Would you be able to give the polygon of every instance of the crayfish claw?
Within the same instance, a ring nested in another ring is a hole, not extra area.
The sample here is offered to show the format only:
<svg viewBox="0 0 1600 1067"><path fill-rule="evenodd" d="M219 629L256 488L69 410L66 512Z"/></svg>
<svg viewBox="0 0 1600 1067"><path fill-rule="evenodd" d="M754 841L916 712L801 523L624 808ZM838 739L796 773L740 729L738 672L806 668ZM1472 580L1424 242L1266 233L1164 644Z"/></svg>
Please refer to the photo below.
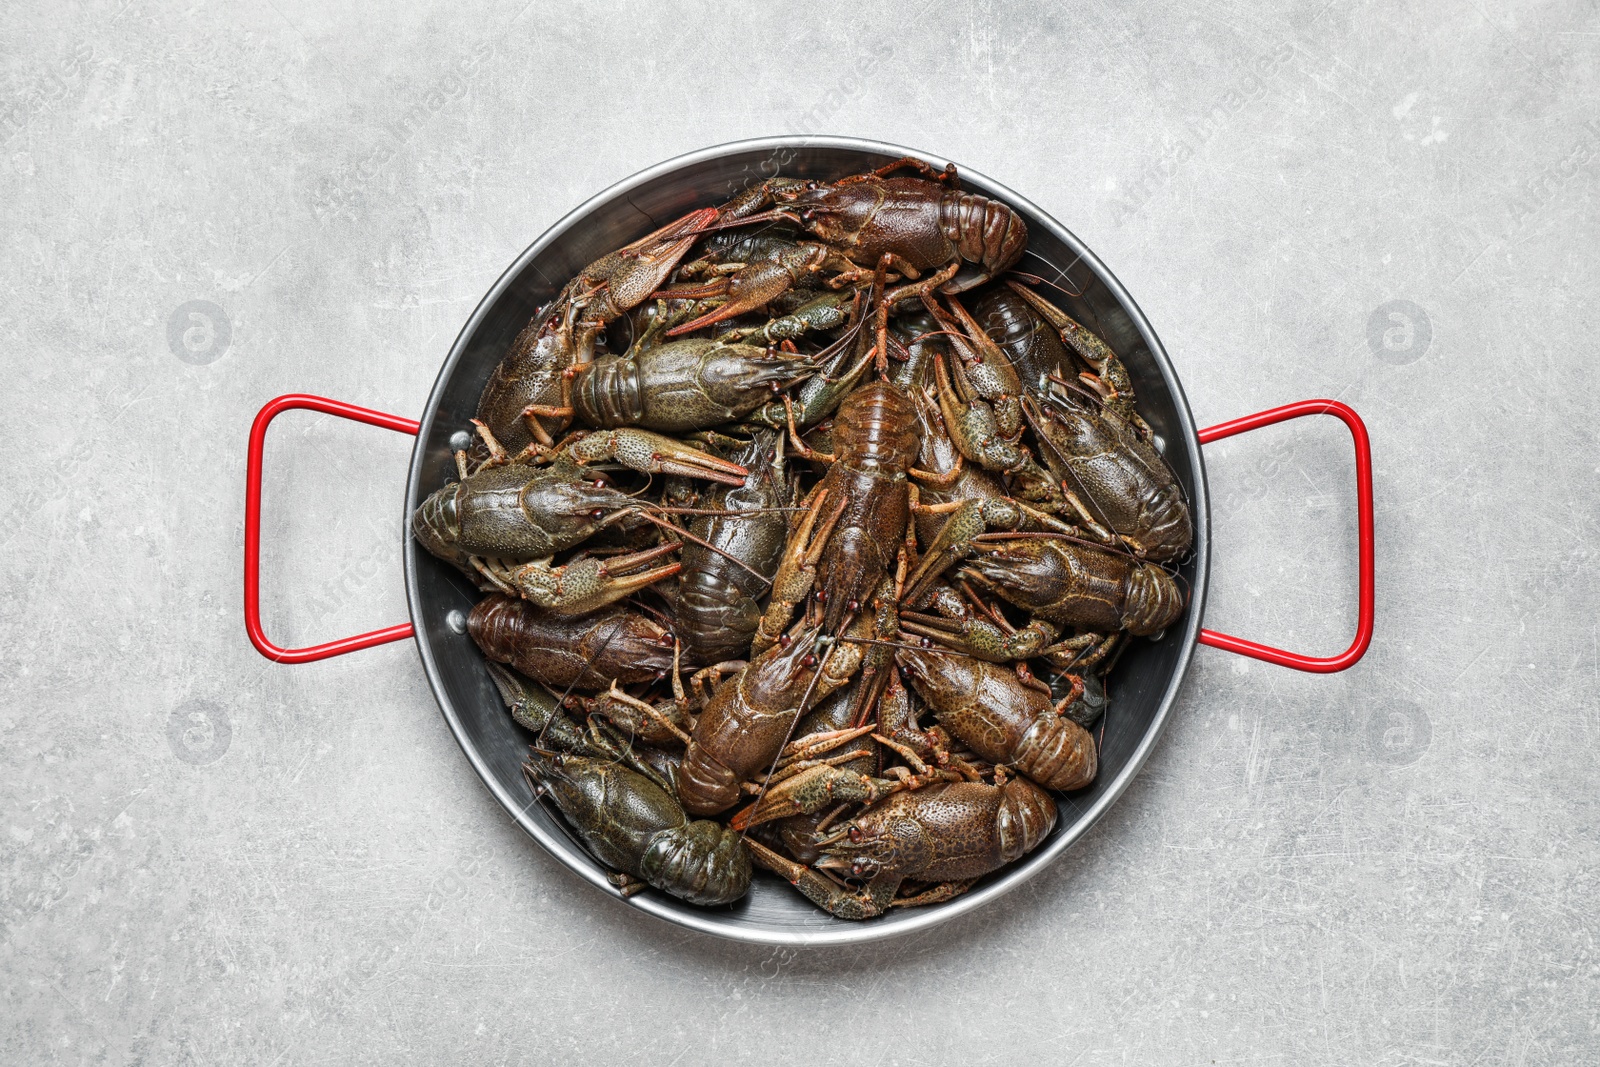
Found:
<svg viewBox="0 0 1600 1067"><path fill-rule="evenodd" d="M679 549L680 545L675 542L634 553L606 558L592 557L560 567L551 566L547 559L524 564L513 572L511 583L518 595L557 615L583 615L610 604L680 571L683 565L677 562L640 571L634 569Z"/></svg>
<svg viewBox="0 0 1600 1067"><path fill-rule="evenodd" d="M749 473L747 468L652 431L632 427L576 434L568 440L567 451L579 464L611 460L640 472L672 474L709 480L735 486L742 486Z"/></svg>
<svg viewBox="0 0 1600 1067"><path fill-rule="evenodd" d="M824 763L809 767L772 787L732 818L729 826L740 832L775 819L818 812L841 802L870 804L903 788L903 784L895 779L871 777Z"/></svg>

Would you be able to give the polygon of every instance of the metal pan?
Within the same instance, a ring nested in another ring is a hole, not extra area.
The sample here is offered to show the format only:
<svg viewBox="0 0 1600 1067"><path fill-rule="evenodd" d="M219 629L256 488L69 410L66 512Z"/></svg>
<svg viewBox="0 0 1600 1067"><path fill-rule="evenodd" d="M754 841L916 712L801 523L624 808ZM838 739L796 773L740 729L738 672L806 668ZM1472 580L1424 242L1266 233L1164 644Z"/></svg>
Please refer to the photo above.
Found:
<svg viewBox="0 0 1600 1067"><path fill-rule="evenodd" d="M729 939L779 945L861 943L924 929L988 904L1054 862L1100 818L1128 787L1160 737L1198 642L1302 670L1326 672L1346 669L1360 659L1370 641L1374 598L1370 458L1366 432L1353 410L1332 400L1303 401L1197 432L1177 375L1148 321L1108 269L1080 240L1024 198L980 174L961 167L963 186L1005 202L1026 219L1031 242L1019 269L1044 277L1074 297L1054 294L1068 313L1098 330L1124 360L1135 382L1140 407L1194 509L1194 549L1181 571L1191 595L1185 616L1159 640L1134 642L1111 678L1115 701L1104 731L1098 779L1091 787L1060 799L1060 818L1052 835L1037 850L948 903L893 912L868 922L845 922L824 914L775 877L760 873L746 898L723 908L700 909L650 889L625 901L551 808L534 801L519 769L529 739L507 714L463 622L479 594L452 568L423 553L405 531L411 510L454 471L451 454L491 371L529 317L586 263L693 209L715 203L772 175L833 179L913 154L940 167L948 161L930 153L857 139L816 137L757 139L706 149L654 166L601 193L568 214L525 251L493 286L467 322L445 361L419 422L304 394L279 397L260 410L251 432L246 506L245 611L248 636L263 655L283 663L308 662L415 635L422 664L442 712L471 764L501 805L527 833L601 893L670 922ZM1203 443L1291 418L1317 413L1334 415L1348 424L1354 438L1359 512L1359 621L1356 639L1343 655L1318 660L1202 629L1211 548ZM303 407L417 435L399 528L405 540L405 575L412 622L310 648L284 650L268 640L260 627L258 586L261 459L266 430L277 413Z"/></svg>

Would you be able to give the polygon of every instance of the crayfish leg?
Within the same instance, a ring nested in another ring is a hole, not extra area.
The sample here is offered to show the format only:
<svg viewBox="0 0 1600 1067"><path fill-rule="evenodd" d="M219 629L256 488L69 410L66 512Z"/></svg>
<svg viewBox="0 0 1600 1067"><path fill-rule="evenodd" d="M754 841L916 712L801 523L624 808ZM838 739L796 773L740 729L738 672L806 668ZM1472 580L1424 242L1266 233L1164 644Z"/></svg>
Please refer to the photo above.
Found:
<svg viewBox="0 0 1600 1067"><path fill-rule="evenodd" d="M905 169L915 170L922 177L954 186L958 181L956 165L950 162L943 168L938 168L919 158L907 156L898 159L866 173L848 176L839 180L834 184L841 186L862 183L881 179L898 170Z"/></svg>
<svg viewBox="0 0 1600 1067"><path fill-rule="evenodd" d="M511 462L511 457L486 424L478 419L474 418L470 420L476 432L490 453L490 458L479 469L485 469L506 464Z"/></svg>
<svg viewBox="0 0 1600 1067"><path fill-rule="evenodd" d="M975 879L940 883L928 889L913 895L893 900L892 907L910 907L923 906L947 901L967 891L974 884Z"/></svg>
<svg viewBox="0 0 1600 1067"><path fill-rule="evenodd" d="M832 454L818 452L810 448L804 441L797 429L791 396L785 395L783 400L790 437L798 455L805 459L818 461L828 464L835 462L836 456Z"/></svg>
<svg viewBox="0 0 1600 1067"><path fill-rule="evenodd" d="M853 891L833 881L820 872L786 859L753 839L747 837L745 842L757 864L786 879L811 901L837 917L852 920L868 919L883 914L891 904L902 880L897 877L878 877L861 890Z"/></svg>
<svg viewBox="0 0 1600 1067"><path fill-rule="evenodd" d="M616 887L625 899L630 898L648 887L648 883L627 874L619 872L614 872L607 875L607 880Z"/></svg>

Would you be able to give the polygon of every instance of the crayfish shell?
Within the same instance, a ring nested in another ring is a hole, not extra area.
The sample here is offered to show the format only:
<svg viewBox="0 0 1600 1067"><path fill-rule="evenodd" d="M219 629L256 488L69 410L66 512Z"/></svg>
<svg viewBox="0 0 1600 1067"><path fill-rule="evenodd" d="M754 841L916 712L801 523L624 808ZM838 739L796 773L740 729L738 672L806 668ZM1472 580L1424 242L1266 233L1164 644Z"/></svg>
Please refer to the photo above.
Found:
<svg viewBox="0 0 1600 1067"><path fill-rule="evenodd" d="M508 664L529 677L552 688L605 689L615 680L625 685L654 681L672 669L672 642L669 632L638 612L615 608L577 617L555 616L522 600L495 593L480 601L468 618L468 632L489 659Z"/></svg>

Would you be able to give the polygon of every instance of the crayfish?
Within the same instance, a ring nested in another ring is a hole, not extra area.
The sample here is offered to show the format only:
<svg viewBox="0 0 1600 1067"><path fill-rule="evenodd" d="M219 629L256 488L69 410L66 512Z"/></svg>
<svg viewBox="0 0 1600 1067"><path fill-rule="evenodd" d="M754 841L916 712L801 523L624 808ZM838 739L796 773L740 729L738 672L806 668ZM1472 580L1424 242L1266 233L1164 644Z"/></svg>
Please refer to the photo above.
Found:
<svg viewBox="0 0 1600 1067"><path fill-rule="evenodd" d="M947 900L1038 846L1056 827L1056 795L1089 787L1100 769L1095 724L1116 702L1114 665L1128 644L1175 624L1188 599L1176 572L1193 539L1188 501L1137 406L1127 366L1071 296L1058 303L1014 267L1027 247L1027 225L1010 206L960 189L955 171L908 159L829 181L776 177L694 210L597 259L552 291L491 374L470 424L475 438L412 516L412 536L480 591L465 628L530 746L523 770L531 796L553 806L625 895L655 890L707 907L743 897L756 866L775 873L833 916L855 920Z"/></svg>

